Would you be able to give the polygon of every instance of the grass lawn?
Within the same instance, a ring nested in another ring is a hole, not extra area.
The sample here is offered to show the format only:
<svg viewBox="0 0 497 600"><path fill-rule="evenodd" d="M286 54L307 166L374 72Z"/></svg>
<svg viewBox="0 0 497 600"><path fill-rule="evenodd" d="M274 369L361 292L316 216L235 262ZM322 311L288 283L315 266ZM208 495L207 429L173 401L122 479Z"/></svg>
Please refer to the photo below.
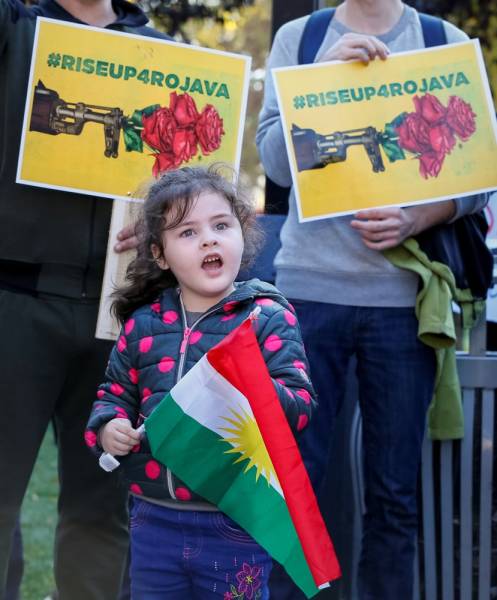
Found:
<svg viewBox="0 0 497 600"><path fill-rule="evenodd" d="M43 600L54 587L52 558L58 489L57 462L56 450L51 429L50 429L44 439L23 504L21 517L24 547L25 568L21 591L22 600Z"/></svg>

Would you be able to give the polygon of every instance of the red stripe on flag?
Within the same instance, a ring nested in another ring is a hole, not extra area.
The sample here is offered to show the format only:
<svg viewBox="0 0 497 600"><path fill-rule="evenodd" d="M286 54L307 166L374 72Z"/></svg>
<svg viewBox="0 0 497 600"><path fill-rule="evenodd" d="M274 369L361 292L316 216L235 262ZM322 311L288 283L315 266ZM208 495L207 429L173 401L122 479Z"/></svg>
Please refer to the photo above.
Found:
<svg viewBox="0 0 497 600"><path fill-rule="evenodd" d="M207 353L208 362L242 394L248 399L283 491L290 515L302 545L303 551L317 587L340 576L340 570L333 546L320 512L310 481L295 440L273 385L250 320L247 320Z"/></svg>

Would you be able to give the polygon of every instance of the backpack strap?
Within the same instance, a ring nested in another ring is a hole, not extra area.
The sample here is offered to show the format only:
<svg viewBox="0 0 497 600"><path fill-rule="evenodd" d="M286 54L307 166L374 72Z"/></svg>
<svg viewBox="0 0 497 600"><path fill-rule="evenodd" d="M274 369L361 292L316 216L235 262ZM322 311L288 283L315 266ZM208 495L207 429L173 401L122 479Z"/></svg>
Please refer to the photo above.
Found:
<svg viewBox="0 0 497 600"><path fill-rule="evenodd" d="M427 48L443 45L447 44L447 37L442 19L418 12L421 25L425 46Z"/></svg>
<svg viewBox="0 0 497 600"><path fill-rule="evenodd" d="M312 12L305 25L299 45L298 54L298 64L312 64L319 49L323 41L329 25L334 16L335 12L335 8L326 8Z"/></svg>

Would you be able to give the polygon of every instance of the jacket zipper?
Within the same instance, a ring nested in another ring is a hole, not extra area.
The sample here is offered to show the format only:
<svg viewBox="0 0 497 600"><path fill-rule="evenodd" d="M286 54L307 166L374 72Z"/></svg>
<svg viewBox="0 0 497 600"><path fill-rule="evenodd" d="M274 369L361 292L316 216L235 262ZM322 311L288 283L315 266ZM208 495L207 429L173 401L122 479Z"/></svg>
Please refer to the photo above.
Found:
<svg viewBox="0 0 497 600"><path fill-rule="evenodd" d="M180 347L180 358L175 383L179 382L182 376L188 347L188 342L191 334L194 329L203 319L219 310L219 307L202 314L189 328L187 324L186 314L181 296L180 294L179 298L184 329L183 336ZM174 490L173 481L173 475L169 468L166 467L166 475L168 491L172 499L177 500Z"/></svg>

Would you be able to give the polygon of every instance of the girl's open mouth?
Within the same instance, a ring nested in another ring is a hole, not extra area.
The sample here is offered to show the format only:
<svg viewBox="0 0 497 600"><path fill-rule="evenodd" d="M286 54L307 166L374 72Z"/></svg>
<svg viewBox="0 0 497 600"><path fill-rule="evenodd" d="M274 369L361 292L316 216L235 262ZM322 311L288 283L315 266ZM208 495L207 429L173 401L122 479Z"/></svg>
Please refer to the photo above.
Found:
<svg viewBox="0 0 497 600"><path fill-rule="evenodd" d="M219 254L210 254L203 260L202 265L202 269L209 270L215 270L221 268L223 265L223 260Z"/></svg>

